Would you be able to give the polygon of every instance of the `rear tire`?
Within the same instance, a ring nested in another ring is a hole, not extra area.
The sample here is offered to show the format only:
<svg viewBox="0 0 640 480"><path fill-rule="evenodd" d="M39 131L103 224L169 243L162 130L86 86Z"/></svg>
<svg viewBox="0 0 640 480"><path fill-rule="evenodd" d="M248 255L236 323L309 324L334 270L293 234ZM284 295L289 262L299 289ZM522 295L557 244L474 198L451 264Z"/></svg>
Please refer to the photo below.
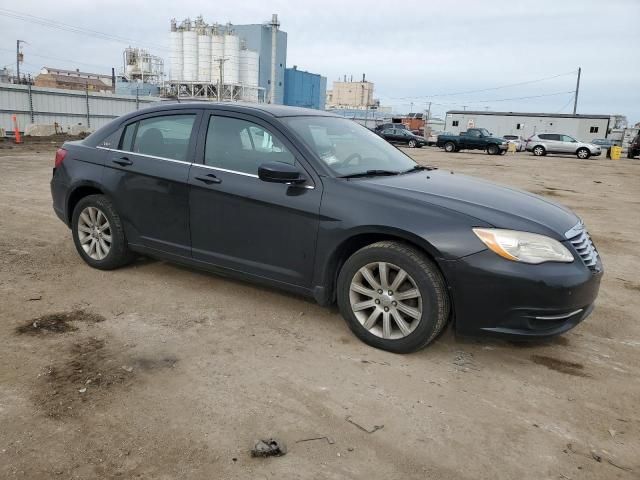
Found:
<svg viewBox="0 0 640 480"><path fill-rule="evenodd" d="M456 150L456 145L452 142L447 142L446 144L445 142L444 148L445 152L450 153L455 152Z"/></svg>
<svg viewBox="0 0 640 480"><path fill-rule="evenodd" d="M591 156L591 152L586 148L581 148L577 150L576 154L577 158L582 159L587 159Z"/></svg>
<svg viewBox="0 0 640 480"><path fill-rule="evenodd" d="M542 156L546 155L546 149L542 146L540 145L533 147L532 151L535 156Z"/></svg>
<svg viewBox="0 0 640 480"><path fill-rule="evenodd" d="M355 253L345 262L338 276L337 297L340 312L355 335L370 346L396 353L408 353L421 349L434 340L443 330L449 317L450 307L445 281L436 265L423 253L411 246L396 241L381 241L363 248Z"/></svg>
<svg viewBox="0 0 640 480"><path fill-rule="evenodd" d="M125 265L131 262L135 257L128 246L122 222L111 201L103 195L90 195L81 199L75 207L72 216L72 234L75 246L82 259L91 267L103 270L111 270Z"/></svg>

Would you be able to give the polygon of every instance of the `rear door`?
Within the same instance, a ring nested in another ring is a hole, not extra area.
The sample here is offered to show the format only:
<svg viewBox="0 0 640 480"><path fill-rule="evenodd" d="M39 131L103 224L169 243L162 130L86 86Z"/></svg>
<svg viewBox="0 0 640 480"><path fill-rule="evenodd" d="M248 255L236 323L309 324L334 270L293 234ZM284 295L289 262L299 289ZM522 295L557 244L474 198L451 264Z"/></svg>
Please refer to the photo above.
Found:
<svg viewBox="0 0 640 480"><path fill-rule="evenodd" d="M124 133L116 149L109 149L103 181L123 220L125 231L129 242L167 253L190 257L188 176L195 149L195 133L202 114L196 109L158 112L133 119L124 127Z"/></svg>
<svg viewBox="0 0 640 480"><path fill-rule="evenodd" d="M319 177L308 167L293 145L272 125L261 119L249 115L220 111L207 114L203 120L198 145L198 164L194 164L190 173L190 219L193 257L208 263L297 286L311 287L322 187ZM297 185L264 182L258 178L258 166L271 160L297 165L309 179L305 184Z"/></svg>

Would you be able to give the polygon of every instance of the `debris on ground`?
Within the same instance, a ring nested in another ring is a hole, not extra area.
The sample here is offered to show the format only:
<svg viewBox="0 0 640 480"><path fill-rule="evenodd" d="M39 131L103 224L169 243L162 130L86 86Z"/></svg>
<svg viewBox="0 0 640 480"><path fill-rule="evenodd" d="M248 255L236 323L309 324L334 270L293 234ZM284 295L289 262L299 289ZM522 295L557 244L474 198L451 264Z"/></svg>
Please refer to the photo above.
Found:
<svg viewBox="0 0 640 480"><path fill-rule="evenodd" d="M78 330L71 322L97 323L106 320L100 315L82 310L74 310L69 312L62 312L44 315L29 321L22 325L16 328L16 332L20 334L27 334L36 335L46 333L63 333Z"/></svg>
<svg viewBox="0 0 640 480"><path fill-rule="evenodd" d="M470 370L474 370L479 371L480 369L474 362L473 353L463 351L458 349L455 353L453 364L457 366L459 370L464 372Z"/></svg>
<svg viewBox="0 0 640 480"><path fill-rule="evenodd" d="M309 438L298 440L294 443L299 443L311 441L320 440L326 440L328 444L334 444L335 442L333 438L328 436L324 436L320 437Z"/></svg>
<svg viewBox="0 0 640 480"><path fill-rule="evenodd" d="M375 432L384 428L384 425L373 425L373 427L369 429L359 424L352 420L351 416L346 416L345 420L350 423L357 427L359 429L365 432L370 434Z"/></svg>
<svg viewBox="0 0 640 480"><path fill-rule="evenodd" d="M125 371L129 373L133 372L133 367L129 366L122 366L121 368Z"/></svg>
<svg viewBox="0 0 640 480"><path fill-rule="evenodd" d="M273 438L266 440L258 440L255 445L251 451L251 457L259 457L282 456L286 454L287 450L286 446L283 442Z"/></svg>

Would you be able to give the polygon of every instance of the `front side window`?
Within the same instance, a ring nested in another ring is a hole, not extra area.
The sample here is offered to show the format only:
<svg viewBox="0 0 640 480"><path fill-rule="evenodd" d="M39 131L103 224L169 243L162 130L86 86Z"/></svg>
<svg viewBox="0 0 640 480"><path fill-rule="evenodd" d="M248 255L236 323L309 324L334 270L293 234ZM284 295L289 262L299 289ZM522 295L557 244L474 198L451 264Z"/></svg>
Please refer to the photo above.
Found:
<svg viewBox="0 0 640 480"><path fill-rule="evenodd" d="M576 141L575 139L571 137L566 135L562 135L562 141L567 142L575 143Z"/></svg>
<svg viewBox="0 0 640 480"><path fill-rule="evenodd" d="M285 147L281 141L270 132L259 125L249 121L229 117L217 116L210 116L205 145L205 165L243 173L257 175L259 166L265 162L276 161L294 165L295 161L294 155Z"/></svg>
<svg viewBox="0 0 640 480"><path fill-rule="evenodd" d="M366 172L370 170L385 170L400 173L414 168L416 164L413 160L379 136L352 120L335 117L312 116L308 117L286 117L283 120L317 156L322 161L338 176L357 174Z"/></svg>
<svg viewBox="0 0 640 480"><path fill-rule="evenodd" d="M121 149L126 151L176 160L187 161L189 144L196 114L182 114L180 115L171 115L148 118L127 126L122 141Z"/></svg>

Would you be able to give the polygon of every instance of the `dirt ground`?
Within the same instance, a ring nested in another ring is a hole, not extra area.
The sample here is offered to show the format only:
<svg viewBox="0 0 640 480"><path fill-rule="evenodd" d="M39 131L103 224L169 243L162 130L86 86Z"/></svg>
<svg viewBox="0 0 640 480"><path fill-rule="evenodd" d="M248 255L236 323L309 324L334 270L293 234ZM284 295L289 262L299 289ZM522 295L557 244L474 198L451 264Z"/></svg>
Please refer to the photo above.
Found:
<svg viewBox="0 0 640 480"><path fill-rule="evenodd" d="M409 151L418 161L526 189L567 205L583 217L602 255L606 272L594 314L578 327L550 343L524 344L457 338L450 330L430 347L414 355L395 355L367 347L353 336L335 309L322 308L303 298L150 259L111 273L86 267L75 251L69 230L54 215L48 190L54 151L47 146L0 150L0 478L304 479L640 479L640 161L598 159L582 161L569 157L534 158L528 154L489 156L483 153L446 154L434 148ZM255 440L274 436L287 443L288 453L283 457L251 458L249 452Z"/></svg>

